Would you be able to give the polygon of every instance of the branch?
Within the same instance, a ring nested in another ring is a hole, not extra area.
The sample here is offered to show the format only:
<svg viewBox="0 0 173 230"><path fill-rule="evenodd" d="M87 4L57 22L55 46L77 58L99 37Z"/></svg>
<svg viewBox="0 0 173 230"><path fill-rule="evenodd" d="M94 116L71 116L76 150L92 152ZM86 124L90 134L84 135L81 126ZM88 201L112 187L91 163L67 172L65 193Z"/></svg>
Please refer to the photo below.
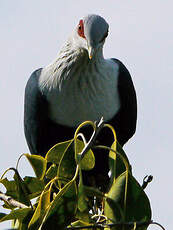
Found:
<svg viewBox="0 0 173 230"><path fill-rule="evenodd" d="M125 226L133 227L135 224L137 227L153 224L160 226L163 229L161 230L165 230L163 226L158 223L152 221L148 221L146 222L128 222L124 223L120 222L111 224L99 224L84 226L76 226L72 227L74 226L67 227L68 230L83 229L103 229L107 227L111 227L109 228L116 226L122 227Z"/></svg>
<svg viewBox="0 0 173 230"><path fill-rule="evenodd" d="M13 167L10 168L8 168L3 174L0 179L2 179L7 172L11 170L15 172L15 176L16 175L18 179L21 184L22 191L27 199L27 191L25 185L23 184L23 180L20 175L17 169ZM28 202L29 202L32 209L33 209L33 207L31 202L28 198ZM14 200L13 198L7 196L9 199L13 199ZM0 190L0 194L2 194L6 196L5 194L3 194ZM0 198L1 199L3 200L1 197ZM14 179L16 180L15 177ZM8 202L7 200L6 202Z"/></svg>
<svg viewBox="0 0 173 230"><path fill-rule="evenodd" d="M14 207L21 208L29 208L29 207L15 200L11 197L6 195L0 191L0 200L1 200L5 202Z"/></svg>

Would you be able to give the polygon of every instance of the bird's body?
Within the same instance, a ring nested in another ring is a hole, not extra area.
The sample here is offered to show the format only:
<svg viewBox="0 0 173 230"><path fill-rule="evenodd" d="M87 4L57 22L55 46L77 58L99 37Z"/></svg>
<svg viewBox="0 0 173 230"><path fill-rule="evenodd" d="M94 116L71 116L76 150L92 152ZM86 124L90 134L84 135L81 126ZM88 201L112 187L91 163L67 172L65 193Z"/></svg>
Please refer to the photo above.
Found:
<svg viewBox="0 0 173 230"><path fill-rule="evenodd" d="M79 21L79 25L61 50L58 56L54 62L42 69L35 71L31 76L27 84L25 94L25 114L24 121L26 138L30 150L32 154L40 154L44 156L49 149L55 144L73 137L75 128L82 122L86 120L96 121L103 117L105 121L113 125L117 133L117 138L121 145L124 145L135 132L136 124L136 96L133 84L129 73L125 66L117 59L104 59L102 50L105 38L108 32L108 25L102 17L95 15L90 15ZM96 168L94 172L103 174L108 172L107 155L96 154ZM110 143L109 134L100 139Z"/></svg>
<svg viewBox="0 0 173 230"><path fill-rule="evenodd" d="M96 56L94 61L88 60L88 55L85 51L85 53L74 55L76 58L75 62L71 61L68 62L69 56L63 60L62 59L48 66L42 70L39 81L40 88L45 96L49 104L49 114L53 122L71 127L75 127L85 120L90 120L94 121L98 120L103 116L105 120L109 120L116 114L120 107L119 97L117 83L118 85L118 65L111 60L105 60L102 55ZM62 74L62 68L66 70ZM62 67L64 61L65 67Z"/></svg>

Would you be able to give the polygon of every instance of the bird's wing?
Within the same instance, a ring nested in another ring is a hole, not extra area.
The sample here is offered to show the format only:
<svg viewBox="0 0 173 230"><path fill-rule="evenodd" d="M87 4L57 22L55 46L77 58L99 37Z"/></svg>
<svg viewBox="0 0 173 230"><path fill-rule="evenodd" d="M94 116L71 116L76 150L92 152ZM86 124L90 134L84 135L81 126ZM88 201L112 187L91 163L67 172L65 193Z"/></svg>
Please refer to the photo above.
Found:
<svg viewBox="0 0 173 230"><path fill-rule="evenodd" d="M47 118L47 102L46 100L39 89L38 80L39 82L39 77L41 73L42 69L39 69L34 72L33 72L28 81L25 90L24 114L24 126L25 136L31 153L34 154L38 154L42 155L46 152L47 148L45 149L46 138L47 124L48 119Z"/></svg>
<svg viewBox="0 0 173 230"><path fill-rule="evenodd" d="M119 67L118 88L120 99L121 106L120 110L115 119L116 123L114 127L116 128L117 126L117 132L118 140L121 145L123 145L132 137L135 132L136 128L137 116L137 101L135 89L129 72L122 62L117 59L111 59L116 63L117 63Z"/></svg>

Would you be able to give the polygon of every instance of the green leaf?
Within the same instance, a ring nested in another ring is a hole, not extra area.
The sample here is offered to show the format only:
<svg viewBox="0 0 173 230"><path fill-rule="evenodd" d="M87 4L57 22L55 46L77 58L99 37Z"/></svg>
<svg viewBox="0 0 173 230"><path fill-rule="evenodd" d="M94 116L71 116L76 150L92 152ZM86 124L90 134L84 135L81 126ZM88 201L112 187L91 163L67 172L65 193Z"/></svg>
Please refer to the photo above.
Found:
<svg viewBox="0 0 173 230"><path fill-rule="evenodd" d="M151 219L151 209L149 200L147 196L140 185L130 173L128 173L127 190L126 199L125 196L126 174L126 172L125 172L119 176L113 184L110 190L107 195L107 198L105 204L105 215L115 223L118 222L131 222L150 221ZM124 230L131 230L131 227L125 227ZM113 229L119 230L122 228L118 227L114 227ZM138 229L146 229L146 225L145 227L136 228ZM113 222L108 222L111 223Z"/></svg>
<svg viewBox="0 0 173 230"><path fill-rule="evenodd" d="M33 214L33 210L32 210L29 212L28 213L23 219L19 221L19 225L17 229L20 230L26 230L27 229L28 230L28 225L31 219Z"/></svg>
<svg viewBox="0 0 173 230"><path fill-rule="evenodd" d="M58 170L58 166L56 164L52 164L49 168L46 173L46 178L51 179L55 178L57 176Z"/></svg>
<svg viewBox="0 0 173 230"><path fill-rule="evenodd" d="M90 169L94 168L95 162L95 158L93 153L91 149L87 152L86 152L83 158L80 163L80 166L82 170L92 170ZM81 155L80 155L85 146L83 141L82 141L78 139L76 139L76 146L75 151L76 149L77 160L78 158L77 162L78 164L78 159L80 162L80 159Z"/></svg>
<svg viewBox="0 0 173 230"><path fill-rule="evenodd" d="M72 145L73 140L70 140L65 142L59 143L52 147L48 152L46 156L46 160L49 162L53 163L52 167L51 165L47 172L47 177L51 179L55 177L56 176L58 176L58 179L59 187L61 187L61 185L64 185L70 181L73 177L76 169L76 165L74 155L74 145Z"/></svg>
<svg viewBox="0 0 173 230"><path fill-rule="evenodd" d="M80 176L78 188L78 208L80 212L85 212L86 210L90 211L88 210L87 199L88 199L85 193L84 187L82 179L82 173L80 168Z"/></svg>
<svg viewBox="0 0 173 230"><path fill-rule="evenodd" d="M43 180L39 180L38 178L26 176L24 179L24 183L27 187L30 200L31 199L32 199L38 196L43 191L45 184L44 186L44 182Z"/></svg>
<svg viewBox="0 0 173 230"><path fill-rule="evenodd" d="M17 200L22 203L28 206L30 206L31 202L30 204L29 193L29 192L27 187L24 182L20 176L17 171L16 171L14 175L14 179L16 183L17 187Z"/></svg>
<svg viewBox="0 0 173 230"><path fill-rule="evenodd" d="M32 215L32 219L30 221L28 226L30 230L32 229L35 230L33 229L38 229L41 224L44 217L46 213L46 209L47 209L50 203L50 194L51 190L50 189L46 191L43 191L40 197L39 202L33 216Z"/></svg>
<svg viewBox="0 0 173 230"><path fill-rule="evenodd" d="M85 222L89 224L91 220L91 216L89 212L87 211L89 210L83 211L85 212L80 212L78 209L76 213L75 219L78 219Z"/></svg>
<svg viewBox="0 0 173 230"><path fill-rule="evenodd" d="M71 145L66 150L64 154L59 163L57 177L58 175L58 180L59 186L60 188L63 184L64 185L70 181L74 176L76 169L76 165L74 153L74 147L75 146Z"/></svg>
<svg viewBox="0 0 173 230"><path fill-rule="evenodd" d="M15 181L13 180L10 181L6 178L3 179L2 180L1 178L0 183L4 185L6 189L6 193L4 193L8 196L10 196L14 198L15 199L17 199L18 195L17 197L17 186Z"/></svg>
<svg viewBox="0 0 173 230"><path fill-rule="evenodd" d="M9 181L7 178L0 180L0 184L1 183L5 186L6 190L7 190L5 194L22 203L27 205L28 207L30 204L29 193L28 189L26 185L16 170L16 173L14 175L14 180ZM9 205L10 204L6 204L5 203L4 208L7 208L14 209L14 207Z"/></svg>
<svg viewBox="0 0 173 230"><path fill-rule="evenodd" d="M47 162L51 162L57 164L57 166L60 162L63 156L71 144L72 144L73 140L67 140L69 141L62 142L55 145L50 149L46 155L45 160L46 158Z"/></svg>
<svg viewBox="0 0 173 230"><path fill-rule="evenodd" d="M118 154L116 154L112 151L109 152L109 166L111 173L111 184L112 184L114 179L115 179L126 170L125 164L124 163L121 157L120 158L119 154L121 155L127 163L130 170L131 170L131 165L130 167L129 161L126 155L126 154L119 143L118 142L114 142L111 147L111 149L112 149L118 153L120 153Z"/></svg>
<svg viewBox="0 0 173 230"><path fill-rule="evenodd" d="M5 215L2 219L1 217L0 222L6 221L8 220L12 220L14 219L23 220L28 214L29 213L33 210L30 208L22 208L24 209L19 209L13 210L7 215Z"/></svg>
<svg viewBox="0 0 173 230"><path fill-rule="evenodd" d="M39 179L43 179L46 171L47 163L45 159L41 156L37 155L24 154L30 163L35 173L38 178Z"/></svg>
<svg viewBox="0 0 173 230"><path fill-rule="evenodd" d="M90 226L90 224L81 220L77 220L79 221L76 221L72 223L71 224L72 227L83 227ZM81 229L86 230L86 228L83 228ZM91 226L92 226L92 225L91 224Z"/></svg>
<svg viewBox="0 0 173 230"><path fill-rule="evenodd" d="M76 185L75 181L71 181L62 188L58 193L55 198L51 203L43 221L42 224L39 229L40 230L54 229L56 225L57 230L58 229L65 229L66 226L68 226L74 217L77 209L77 196Z"/></svg>

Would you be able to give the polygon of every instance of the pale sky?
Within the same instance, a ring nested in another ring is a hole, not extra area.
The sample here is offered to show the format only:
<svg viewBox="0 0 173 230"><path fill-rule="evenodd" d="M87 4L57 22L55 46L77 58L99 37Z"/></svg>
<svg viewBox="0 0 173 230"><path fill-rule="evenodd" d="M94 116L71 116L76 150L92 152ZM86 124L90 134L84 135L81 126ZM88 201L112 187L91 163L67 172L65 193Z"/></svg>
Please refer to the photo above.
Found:
<svg viewBox="0 0 173 230"><path fill-rule="evenodd" d="M0 171L1 175L6 168L15 166L18 158L23 153L28 152L23 130L23 111L24 89L27 81L31 73L36 69L44 66L48 64L55 58L61 47L79 21L79 19L87 14L94 13L103 16L110 25L110 30L104 49L104 54L107 59L112 57L120 59L124 63L131 73L137 94L138 102L138 121L136 134L126 145L125 149L133 168L133 174L141 184L144 176L152 174L154 178L152 183L148 185L146 192L150 200L153 214L152 219L162 224L167 230L171 229L173 225L172 214L173 193L172 172L172 162L173 112L173 82L172 78L173 72L173 27L172 23L173 19L172 14L173 4L171 0L147 0L143 1L135 0L114 0L110 1L92 0L82 1L32 0L28 1L20 0L0 0L0 56L1 66L0 89L0 102L1 106L0 119L0 150L1 154ZM26 175L31 174L31 170L23 159L20 165L21 175ZM0 229L5 229L9 227L9 223L0 224ZM160 229L155 226L149 226L149 230Z"/></svg>

